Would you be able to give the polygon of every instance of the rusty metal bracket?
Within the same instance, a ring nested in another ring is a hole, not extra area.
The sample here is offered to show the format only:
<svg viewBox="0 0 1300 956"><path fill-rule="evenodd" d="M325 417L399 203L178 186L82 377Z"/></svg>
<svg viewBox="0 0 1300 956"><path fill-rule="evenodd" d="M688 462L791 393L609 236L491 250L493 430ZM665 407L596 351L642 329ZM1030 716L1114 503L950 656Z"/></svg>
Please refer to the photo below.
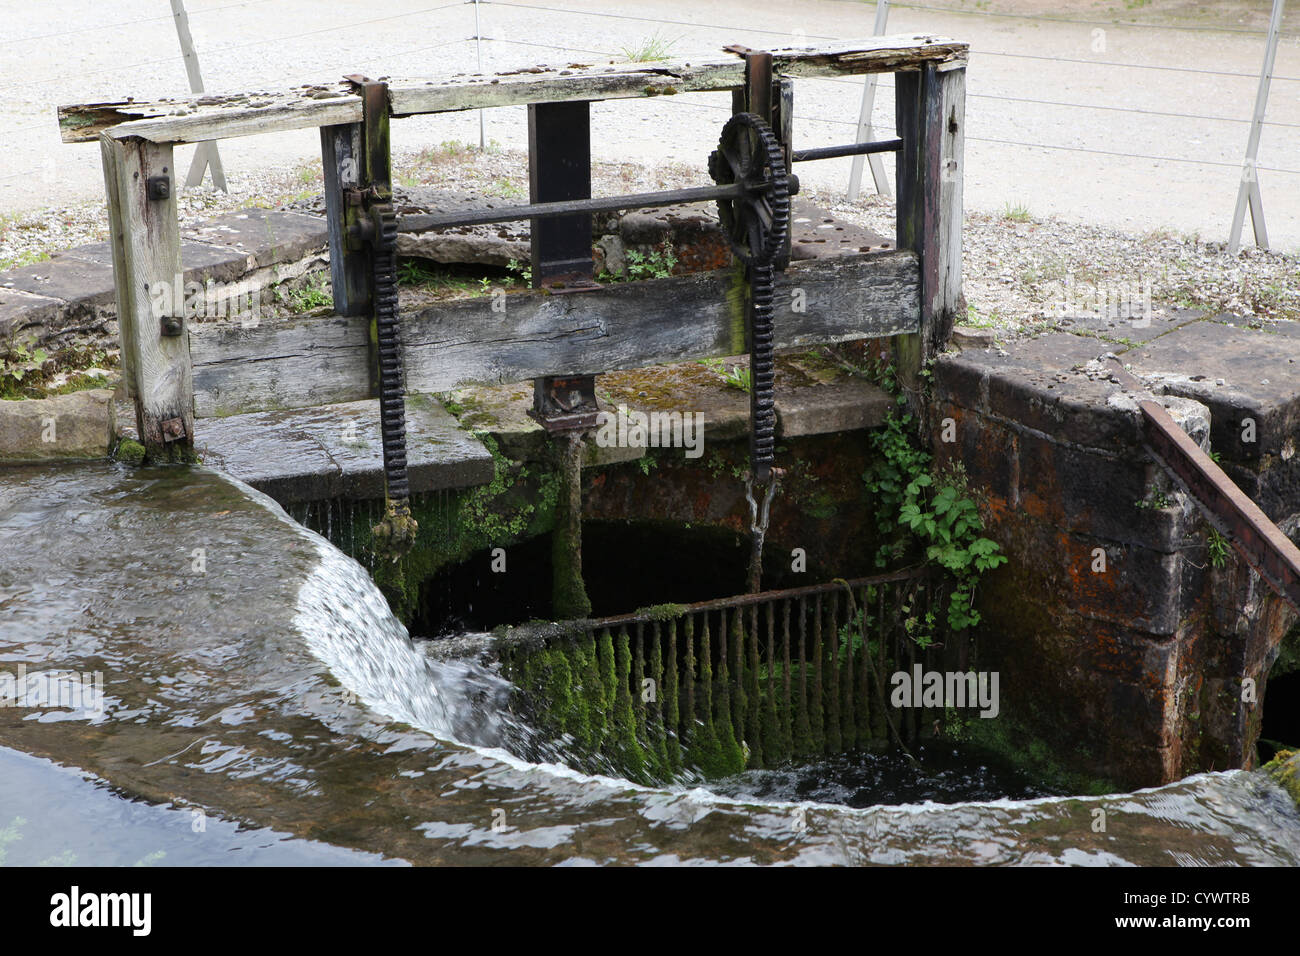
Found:
<svg viewBox="0 0 1300 956"><path fill-rule="evenodd" d="M552 434L592 428L597 425L600 408L595 392L595 375L579 375L575 376L550 376L534 380L534 406L528 410L528 414L542 425L548 433Z"/></svg>
<svg viewBox="0 0 1300 956"><path fill-rule="evenodd" d="M183 418L175 418L163 420L160 424L163 442L169 443L185 439L187 436L185 425Z"/></svg>
<svg viewBox="0 0 1300 956"><path fill-rule="evenodd" d="M1153 456L1197 504L1212 526L1222 534L1249 565L1291 606L1300 611L1300 551L1272 521L1185 432L1162 405L1151 399L1139 399L1144 439ZM1117 362L1111 361L1111 368L1116 380L1127 387L1140 391L1143 384Z"/></svg>

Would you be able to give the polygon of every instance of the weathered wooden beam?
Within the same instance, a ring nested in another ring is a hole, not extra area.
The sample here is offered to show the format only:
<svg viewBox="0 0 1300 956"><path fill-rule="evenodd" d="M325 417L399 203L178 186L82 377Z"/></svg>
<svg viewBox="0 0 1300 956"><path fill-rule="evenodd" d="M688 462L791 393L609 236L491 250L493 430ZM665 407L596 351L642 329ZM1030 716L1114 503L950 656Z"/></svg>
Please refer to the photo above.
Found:
<svg viewBox="0 0 1300 956"><path fill-rule="evenodd" d="M918 255L920 271L920 329L916 336L903 336L895 341L896 362L900 383L910 392L920 388L919 376L925 362L945 346L961 304L962 155L964 142L965 69L940 70L929 64L920 71L896 76L896 126L904 147L897 152L897 248L911 250Z"/></svg>
<svg viewBox="0 0 1300 956"><path fill-rule="evenodd" d="M139 438L153 459L187 458L193 446L193 404L189 339L185 333L184 300L172 146L137 140L116 140L105 137L101 142L109 206L120 339L129 392L134 398Z"/></svg>
<svg viewBox="0 0 1300 956"><path fill-rule="evenodd" d="M461 75L422 80L390 81L390 95L394 117L533 103L569 102L669 95L685 92L729 90L744 85L744 59L729 52L726 56L649 64L572 65L555 68L540 67L498 75ZM193 142L316 126L349 124L361 121L361 101L348 88L312 85L289 91L241 94L149 102L121 101L64 106L59 109L60 128L64 142L92 141L107 130L115 137L137 137L155 142ZM775 72L790 77L819 77L916 70L928 63L948 67L966 62L968 46L962 42L925 34L883 37L772 52Z"/></svg>
<svg viewBox="0 0 1300 956"><path fill-rule="evenodd" d="M371 295L371 278L368 255L361 245L348 239L348 228L356 223L357 207L348 208L345 199L344 190L359 187L361 168L361 124L321 127L323 179L328 229L331 280L335 313L342 315L358 315L368 312Z"/></svg>
<svg viewBox="0 0 1300 956"><path fill-rule="evenodd" d="M504 312L486 295L402 314L407 388L414 392L440 392L468 382L512 383L557 374L587 374L744 353L743 288L734 269L655 280L613 284L597 291L569 294L524 291L506 296ZM248 327L196 323L191 329L197 413L202 417L357 400L368 395L366 322L364 317L330 317ZM914 253L892 251L797 262L779 279L776 300L776 346L783 348L917 332L919 308L918 262Z"/></svg>

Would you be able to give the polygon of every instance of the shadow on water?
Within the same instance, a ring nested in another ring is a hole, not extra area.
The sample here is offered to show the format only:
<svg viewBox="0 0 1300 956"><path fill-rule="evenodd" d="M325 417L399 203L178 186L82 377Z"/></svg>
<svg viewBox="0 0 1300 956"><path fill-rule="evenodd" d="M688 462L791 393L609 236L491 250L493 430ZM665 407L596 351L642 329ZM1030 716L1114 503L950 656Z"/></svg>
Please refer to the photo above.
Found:
<svg viewBox="0 0 1300 956"><path fill-rule="evenodd" d="M1243 864L1300 863L1300 814L1276 785L1254 773L1205 774L1156 790L1098 798L1055 798L854 809L822 803L860 785L843 768L810 788L792 790L774 777L726 796L699 789L651 789L520 761L509 754L528 733L498 706L509 688L497 674L474 665L434 663L410 640L360 566L290 520L270 500L212 471L85 466L13 468L0 474L0 673L99 672L103 697L70 707L38 694L0 710L0 745L91 773L108 787L77 795L46 769L30 773L30 792L50 795L47 802L0 792L0 828L21 815L21 839L38 852L73 852L79 863L121 862L82 829L76 846L62 847L51 837L72 800L90 825L137 813L158 813L157 842L178 863L222 853L253 854L230 824L252 828L268 853L298 854L302 862L389 860L514 865L585 862ZM206 809L209 827L199 842L170 831L172 807ZM1101 804L1125 823L1094 833L1091 810ZM898 790L900 799L922 799L925 790ZM0 751L4 763L31 759ZM944 786L943 772L924 786Z"/></svg>

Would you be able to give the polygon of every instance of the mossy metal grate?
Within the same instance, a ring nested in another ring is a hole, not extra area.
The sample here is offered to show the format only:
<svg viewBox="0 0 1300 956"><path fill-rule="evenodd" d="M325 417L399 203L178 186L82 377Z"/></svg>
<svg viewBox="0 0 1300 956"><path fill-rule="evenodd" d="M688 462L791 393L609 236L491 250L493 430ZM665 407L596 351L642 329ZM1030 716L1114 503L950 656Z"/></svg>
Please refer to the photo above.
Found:
<svg viewBox="0 0 1300 956"><path fill-rule="evenodd" d="M550 625L528 625L499 632L496 653L517 690L511 706L547 740L560 742L567 763L589 772L612 773L642 783L725 776L745 769L776 767L798 759L856 750L878 750L915 737L930 714L888 707L889 673L951 651L938 641L927 653L915 639L937 601L930 571L917 569L796 589L764 592L687 605L663 605L626 615Z"/></svg>

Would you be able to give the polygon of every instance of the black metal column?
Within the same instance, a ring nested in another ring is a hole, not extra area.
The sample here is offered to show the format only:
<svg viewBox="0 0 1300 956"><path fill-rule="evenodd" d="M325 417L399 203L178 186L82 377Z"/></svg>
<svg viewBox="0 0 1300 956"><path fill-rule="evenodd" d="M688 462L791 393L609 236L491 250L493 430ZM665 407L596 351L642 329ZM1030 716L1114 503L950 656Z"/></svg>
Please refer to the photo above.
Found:
<svg viewBox="0 0 1300 956"><path fill-rule="evenodd" d="M590 110L588 102L529 104L530 202L536 203L591 198ZM540 287L550 280L563 277L590 278L592 274L592 218L589 213L531 220L531 264L534 287Z"/></svg>

